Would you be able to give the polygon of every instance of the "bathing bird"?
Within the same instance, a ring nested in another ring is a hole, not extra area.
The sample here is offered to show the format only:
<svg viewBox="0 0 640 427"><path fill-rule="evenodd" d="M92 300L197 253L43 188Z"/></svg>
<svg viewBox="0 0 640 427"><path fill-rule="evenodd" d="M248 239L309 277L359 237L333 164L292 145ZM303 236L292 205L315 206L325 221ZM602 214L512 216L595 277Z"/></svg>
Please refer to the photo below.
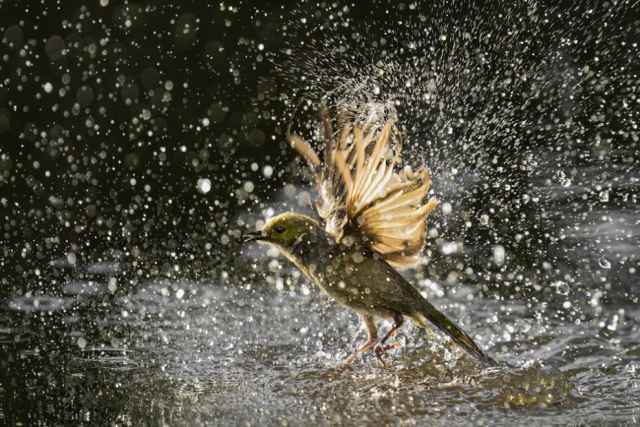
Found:
<svg viewBox="0 0 640 427"><path fill-rule="evenodd" d="M431 183L430 173L424 166L414 172L409 166L402 167L402 136L393 119L373 120L358 120L346 113L339 113L332 117L326 109L322 109L319 133L324 141L324 151L322 160L310 144L299 135L288 133L288 142L307 163L315 180L317 195L315 202L318 218L292 212L282 213L268 220L260 230L245 234L245 242L256 241L274 246L306 276L331 298L356 312L367 331L368 338L346 361L350 362L359 354L373 350L380 361L385 364L382 355L395 346L386 344L407 318L423 329L431 323L484 365L495 365L494 360L485 354L472 338L435 307L397 271L415 266L425 245L428 215L439 204L435 198L427 198ZM392 326L383 336L379 336L376 320L392 320Z"/></svg>

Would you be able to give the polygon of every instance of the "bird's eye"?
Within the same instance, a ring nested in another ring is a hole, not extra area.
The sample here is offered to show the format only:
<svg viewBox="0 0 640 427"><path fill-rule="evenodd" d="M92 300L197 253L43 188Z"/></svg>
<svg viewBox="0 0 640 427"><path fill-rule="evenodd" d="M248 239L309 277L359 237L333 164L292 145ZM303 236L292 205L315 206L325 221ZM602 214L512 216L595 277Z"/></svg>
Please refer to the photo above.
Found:
<svg viewBox="0 0 640 427"><path fill-rule="evenodd" d="M277 225L273 227L273 229L276 233L280 234L285 232L285 227L282 225Z"/></svg>

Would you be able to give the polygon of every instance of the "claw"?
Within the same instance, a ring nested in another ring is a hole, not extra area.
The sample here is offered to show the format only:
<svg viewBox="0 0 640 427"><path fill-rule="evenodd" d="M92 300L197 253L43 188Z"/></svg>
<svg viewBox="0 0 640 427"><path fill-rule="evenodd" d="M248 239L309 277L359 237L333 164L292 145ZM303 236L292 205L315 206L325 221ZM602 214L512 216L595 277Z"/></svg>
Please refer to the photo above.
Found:
<svg viewBox="0 0 640 427"><path fill-rule="evenodd" d="M380 346L376 346L375 349L375 351L376 357L383 367L387 368L387 365L383 357L384 352L385 352L384 348Z"/></svg>
<svg viewBox="0 0 640 427"><path fill-rule="evenodd" d="M396 349L401 347L400 343L395 343L391 344L383 345L378 345L374 348L377 359L382 363L383 367L387 367L387 365L383 357L386 351L390 350L391 349Z"/></svg>
<svg viewBox="0 0 640 427"><path fill-rule="evenodd" d="M383 346L379 346L376 348L376 352L384 353L385 352L392 349L397 349L401 347L401 344L397 342L396 343L388 344Z"/></svg>

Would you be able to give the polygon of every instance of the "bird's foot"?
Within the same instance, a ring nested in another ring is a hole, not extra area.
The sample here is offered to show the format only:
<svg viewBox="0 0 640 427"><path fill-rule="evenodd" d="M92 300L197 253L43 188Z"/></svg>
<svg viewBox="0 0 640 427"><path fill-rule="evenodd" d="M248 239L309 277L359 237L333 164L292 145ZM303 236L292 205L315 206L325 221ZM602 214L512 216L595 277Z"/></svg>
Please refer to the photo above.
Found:
<svg viewBox="0 0 640 427"><path fill-rule="evenodd" d="M357 350L356 352L354 352L349 356L341 363L344 365L348 365L352 363L354 361L358 354Z"/></svg>
<svg viewBox="0 0 640 427"><path fill-rule="evenodd" d="M376 353L383 353L389 350L393 349L397 349L401 347L401 344L396 342L397 343L382 345L377 345L375 349Z"/></svg>
<svg viewBox="0 0 640 427"><path fill-rule="evenodd" d="M354 351L343 363L345 364L349 364L353 362L357 356L361 353L367 352L368 351L375 347L378 342L378 338L370 338L366 343L359 348Z"/></svg>
<svg viewBox="0 0 640 427"><path fill-rule="evenodd" d="M375 346L374 350L377 358L380 363L385 367L387 366L386 362L384 360L383 356L385 352L391 349L401 348L400 347L400 343L392 343L394 344L390 344L382 345L382 344Z"/></svg>

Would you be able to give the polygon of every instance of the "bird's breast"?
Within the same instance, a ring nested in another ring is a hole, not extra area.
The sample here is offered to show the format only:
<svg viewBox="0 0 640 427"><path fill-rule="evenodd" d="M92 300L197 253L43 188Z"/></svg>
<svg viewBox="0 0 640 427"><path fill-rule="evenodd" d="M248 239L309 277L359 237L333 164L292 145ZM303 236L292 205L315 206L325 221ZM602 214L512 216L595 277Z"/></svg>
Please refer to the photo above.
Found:
<svg viewBox="0 0 640 427"><path fill-rule="evenodd" d="M371 286L368 285L365 275L367 255L359 251L344 251L339 253L334 253L318 265L315 281L324 292L341 304L360 312L369 312L379 305Z"/></svg>

